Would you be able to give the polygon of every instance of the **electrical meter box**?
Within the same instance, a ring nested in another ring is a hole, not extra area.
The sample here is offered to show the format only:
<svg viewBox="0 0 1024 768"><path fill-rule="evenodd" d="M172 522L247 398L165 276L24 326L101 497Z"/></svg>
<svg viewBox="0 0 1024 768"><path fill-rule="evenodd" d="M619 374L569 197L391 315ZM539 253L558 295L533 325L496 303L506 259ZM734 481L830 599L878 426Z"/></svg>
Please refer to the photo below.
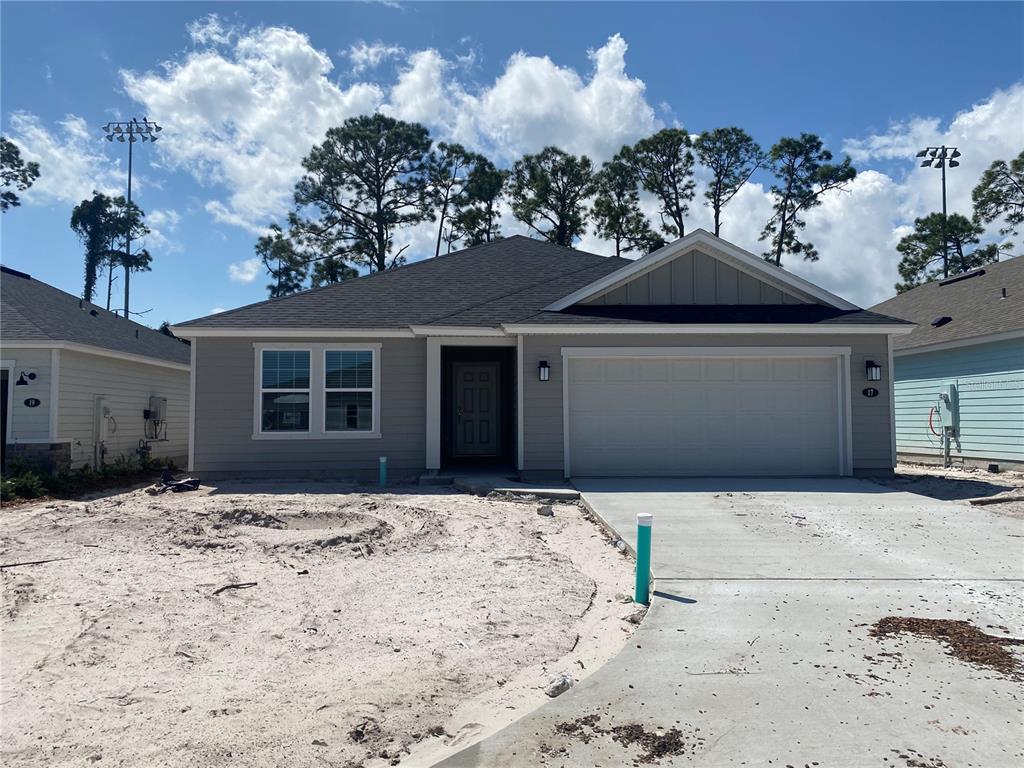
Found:
<svg viewBox="0 0 1024 768"><path fill-rule="evenodd" d="M940 391L938 408L941 424L945 427L951 427L956 431L959 426L959 414L957 388L955 384L945 384Z"/></svg>
<svg viewBox="0 0 1024 768"><path fill-rule="evenodd" d="M151 396L149 399L148 419L152 421L164 421L166 417L167 402L165 397Z"/></svg>

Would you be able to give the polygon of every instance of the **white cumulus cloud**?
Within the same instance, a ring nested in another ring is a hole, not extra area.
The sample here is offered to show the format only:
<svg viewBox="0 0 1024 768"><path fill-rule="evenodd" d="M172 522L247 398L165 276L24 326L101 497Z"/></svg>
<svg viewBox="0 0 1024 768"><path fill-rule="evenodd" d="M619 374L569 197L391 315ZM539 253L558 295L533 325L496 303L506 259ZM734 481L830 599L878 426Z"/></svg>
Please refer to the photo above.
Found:
<svg viewBox="0 0 1024 768"><path fill-rule="evenodd" d="M255 257L238 262L230 264L228 268L229 277L232 281L245 284L253 282L260 273L262 268L262 263L260 259Z"/></svg>
<svg viewBox="0 0 1024 768"><path fill-rule="evenodd" d="M19 146L23 160L39 162L41 175L24 195L27 203L47 204L58 202L74 205L91 196L94 190L113 195L124 194L125 178L117 162L105 154L101 143L102 135L98 127L89 125L81 116L69 115L51 128L46 127L36 115L25 112L13 112L9 118L10 132L8 137Z"/></svg>

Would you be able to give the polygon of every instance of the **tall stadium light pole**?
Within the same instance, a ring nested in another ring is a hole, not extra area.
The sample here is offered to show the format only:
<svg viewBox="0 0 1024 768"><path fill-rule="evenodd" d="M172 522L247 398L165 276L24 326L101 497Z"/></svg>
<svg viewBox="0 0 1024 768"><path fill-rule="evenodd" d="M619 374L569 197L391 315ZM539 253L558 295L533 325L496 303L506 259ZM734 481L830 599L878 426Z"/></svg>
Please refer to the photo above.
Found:
<svg viewBox="0 0 1024 768"><path fill-rule="evenodd" d="M952 168L959 167L959 162L954 158L959 158L961 154L956 147L948 147L944 145L936 147L927 147L917 153L917 158L924 158L921 163L921 167L933 167L941 169L943 232L943 277L948 279L948 239L947 216L946 187L946 167Z"/></svg>
<svg viewBox="0 0 1024 768"><path fill-rule="evenodd" d="M115 141L128 144L127 216L124 274L124 317L129 319L129 295L131 264L130 265L132 230L134 223L132 212L132 180L133 146L138 140L156 142L162 127L145 117L141 122L134 118L129 121L110 122L103 127L106 139L111 142Z"/></svg>

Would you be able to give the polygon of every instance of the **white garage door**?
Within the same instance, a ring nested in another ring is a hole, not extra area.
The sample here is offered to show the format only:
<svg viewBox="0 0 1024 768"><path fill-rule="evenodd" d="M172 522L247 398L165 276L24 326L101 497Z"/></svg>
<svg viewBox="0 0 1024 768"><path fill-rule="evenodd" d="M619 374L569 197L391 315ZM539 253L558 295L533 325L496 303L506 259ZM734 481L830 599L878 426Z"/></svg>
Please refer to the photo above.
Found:
<svg viewBox="0 0 1024 768"><path fill-rule="evenodd" d="M568 357L569 474L576 476L679 476L842 475L840 437L841 424L837 357Z"/></svg>

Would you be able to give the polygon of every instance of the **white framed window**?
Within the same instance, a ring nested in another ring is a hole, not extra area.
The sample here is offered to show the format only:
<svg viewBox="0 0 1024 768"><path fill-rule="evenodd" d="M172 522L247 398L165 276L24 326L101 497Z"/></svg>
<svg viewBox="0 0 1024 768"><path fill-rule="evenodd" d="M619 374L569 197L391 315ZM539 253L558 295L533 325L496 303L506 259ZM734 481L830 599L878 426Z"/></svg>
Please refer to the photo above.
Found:
<svg viewBox="0 0 1024 768"><path fill-rule="evenodd" d="M280 433L310 433L311 349L262 349L258 351L259 421L258 430L261 434Z"/></svg>
<svg viewBox="0 0 1024 768"><path fill-rule="evenodd" d="M325 349L324 354L325 388L324 395L324 432L346 432L350 431L373 432L375 428L374 410L375 388L374 351L369 349Z"/></svg>
<svg viewBox="0 0 1024 768"><path fill-rule="evenodd" d="M253 439L327 439L380 438L380 343L267 344L255 343L255 405Z"/></svg>

